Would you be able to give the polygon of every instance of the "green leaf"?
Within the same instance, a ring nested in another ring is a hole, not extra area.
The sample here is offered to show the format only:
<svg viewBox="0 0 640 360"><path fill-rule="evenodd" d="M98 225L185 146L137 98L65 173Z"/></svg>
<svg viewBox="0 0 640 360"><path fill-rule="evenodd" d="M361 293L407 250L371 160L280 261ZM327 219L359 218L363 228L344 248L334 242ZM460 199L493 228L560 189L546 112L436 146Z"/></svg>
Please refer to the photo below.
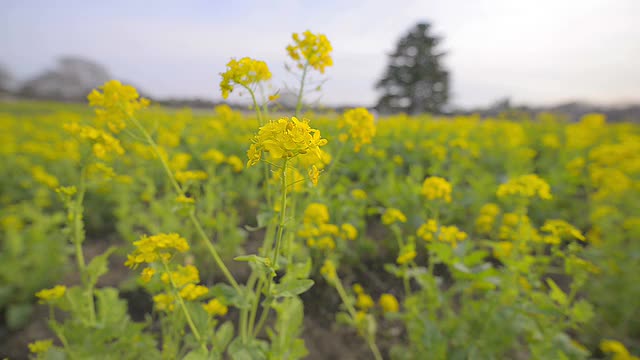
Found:
<svg viewBox="0 0 640 360"><path fill-rule="evenodd" d="M234 326L231 321L227 321L218 327L218 329L215 334L216 340L216 344L220 349L221 353L225 349L232 339L234 334Z"/></svg>
<svg viewBox="0 0 640 360"><path fill-rule="evenodd" d="M594 311L592 305L584 299L577 301L571 310L571 315L576 323L585 323L589 321L594 315Z"/></svg>
<svg viewBox="0 0 640 360"><path fill-rule="evenodd" d="M182 359L185 360L207 360L208 358L208 353L200 347L199 349L191 351Z"/></svg>
<svg viewBox="0 0 640 360"><path fill-rule="evenodd" d="M104 252L104 253L93 258L90 262L85 269L85 276L87 276L87 280L91 287L95 286L99 277L103 275L109 271L108 264L108 259L111 254L116 250L116 247L111 247Z"/></svg>
<svg viewBox="0 0 640 360"><path fill-rule="evenodd" d="M298 279L294 280L290 280L283 283L277 284L273 287L272 291L272 295L276 297L291 297L296 296L305 292L314 285L314 281L310 279Z"/></svg>
<svg viewBox="0 0 640 360"><path fill-rule="evenodd" d="M97 290L96 290L94 294L97 300L97 308L98 322L102 324L108 324L121 325L128 320L128 311L126 302L119 298L118 290L114 288L102 288Z"/></svg>
<svg viewBox="0 0 640 360"><path fill-rule="evenodd" d="M238 337L232 341L228 349L228 353L232 360L262 360L266 359L267 346L266 342L254 339L246 343L243 343L240 337Z"/></svg>
<svg viewBox="0 0 640 360"><path fill-rule="evenodd" d="M230 305L240 309L246 309L251 306L251 302L255 295L251 292L244 288L240 292L231 286L226 284L218 284L211 288L210 289L210 294L214 297L220 298L224 301L226 305Z"/></svg>

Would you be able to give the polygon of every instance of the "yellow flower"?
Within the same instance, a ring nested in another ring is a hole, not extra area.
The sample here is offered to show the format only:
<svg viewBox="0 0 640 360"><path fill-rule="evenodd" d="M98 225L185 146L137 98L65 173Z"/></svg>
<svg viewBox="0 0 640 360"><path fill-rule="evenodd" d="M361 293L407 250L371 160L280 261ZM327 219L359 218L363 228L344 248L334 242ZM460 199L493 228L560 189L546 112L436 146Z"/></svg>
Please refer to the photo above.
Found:
<svg viewBox="0 0 640 360"><path fill-rule="evenodd" d="M445 179L437 176L433 176L428 178L424 180L422 187L421 194L428 200L432 200L441 199L448 203L452 202L451 201L451 197L452 187L450 183Z"/></svg>
<svg viewBox="0 0 640 360"><path fill-rule="evenodd" d="M499 186L496 194L500 198L515 196L526 198L530 198L537 197L544 200L548 200L552 198L549 185L548 183L537 175L533 174L523 175L510 180L506 183Z"/></svg>
<svg viewBox="0 0 640 360"><path fill-rule="evenodd" d="M312 165L311 169L309 169L308 176L309 174L309 178L315 187L317 185L320 173L316 165Z"/></svg>
<svg viewBox="0 0 640 360"><path fill-rule="evenodd" d="M189 301L192 301L197 299L208 294L209 290L206 286L192 284L188 284L180 290L179 295L182 298Z"/></svg>
<svg viewBox="0 0 640 360"><path fill-rule="evenodd" d="M166 284L170 284L172 279L177 289L189 284L195 284L200 282L199 272L197 268L193 265L189 265L183 266L179 265L176 270L168 273L166 272L161 275L161 280Z"/></svg>
<svg viewBox="0 0 640 360"><path fill-rule="evenodd" d="M438 230L438 225L436 220L434 219L429 219L429 220L420 226L417 231L417 236L421 238L426 241L430 241L434 240L434 237Z"/></svg>
<svg viewBox="0 0 640 360"><path fill-rule="evenodd" d="M244 57L239 60L231 59L227 64L227 68L226 72L219 74L223 77L220 86L223 98L227 98L234 89L234 85L239 85L245 87L249 87L252 85L261 81L265 81L270 79L272 75L265 61L255 60L248 57Z"/></svg>
<svg viewBox="0 0 640 360"><path fill-rule="evenodd" d="M293 44L286 47L286 49L291 59L295 61L300 69L304 68L306 64L317 70L321 73L324 73L326 67L333 65L333 61L330 55L332 47L326 36L322 34L314 34L308 30L302 34L302 38L298 33L292 33Z"/></svg>
<svg viewBox="0 0 640 360"><path fill-rule="evenodd" d="M241 172L244 168L244 164L240 158L234 155L232 155L227 158L227 163L231 166L233 171L237 173Z"/></svg>
<svg viewBox="0 0 640 360"><path fill-rule="evenodd" d="M324 262L320 272L327 280L327 281L332 282L337 279L337 272L334 264L332 260L326 259Z"/></svg>
<svg viewBox="0 0 640 360"><path fill-rule="evenodd" d="M328 223L330 218L328 209L326 205L318 203L312 203L307 206L304 212L303 221L306 224L311 224L320 225Z"/></svg>
<svg viewBox="0 0 640 360"><path fill-rule="evenodd" d="M228 307L221 302L216 298L215 298L211 300L206 304L202 305L205 310L209 315L214 316L222 316L226 315L228 311Z"/></svg>
<svg viewBox="0 0 640 360"><path fill-rule="evenodd" d="M581 241L586 241L586 239L579 230L574 227L568 223L562 220L554 219L546 220L544 224L541 228L542 231L549 233L551 238L557 239L557 241L546 241L549 243L558 243L564 238L570 238L577 239Z"/></svg>
<svg viewBox="0 0 640 360"><path fill-rule="evenodd" d="M91 126L80 125L74 122L72 123L68 123L63 125L64 130L73 135L81 139L90 141L92 144L92 149L95 156L99 159L106 160L113 152L117 155L124 155L124 150L121 145L119 140L106 132L95 128Z"/></svg>
<svg viewBox="0 0 640 360"><path fill-rule="evenodd" d="M188 197L184 195L180 195L176 197L176 201L181 204L193 204L195 203L195 199Z"/></svg>
<svg viewBox="0 0 640 360"><path fill-rule="evenodd" d="M364 190L360 189L355 189L351 191L351 196L356 199L359 200L366 200L368 196L367 197L367 193Z"/></svg>
<svg viewBox="0 0 640 360"><path fill-rule="evenodd" d="M141 278L144 283L148 283L151 280L155 273L156 272L155 269L151 268L148 267L143 270L141 274Z"/></svg>
<svg viewBox="0 0 640 360"><path fill-rule="evenodd" d="M374 122L374 117L366 108L354 108L356 109L351 109L345 112L338 124L338 128L341 129L346 127L349 132L348 136L350 136L354 141L354 151L359 152L363 144L371 144L372 140L376 133L376 128ZM346 137L340 140L346 141Z"/></svg>
<svg viewBox="0 0 640 360"><path fill-rule="evenodd" d="M457 243L466 239L467 235L465 232L461 231L455 226L441 226L439 235L438 240L442 242L449 243L451 244L453 248L457 248Z"/></svg>
<svg viewBox="0 0 640 360"><path fill-rule="evenodd" d="M394 208L387 208L383 214L382 216L382 220L383 224L388 225L395 224L393 223L400 222L405 223L407 220L406 216L399 210Z"/></svg>
<svg viewBox="0 0 640 360"><path fill-rule="evenodd" d="M197 170L190 170L186 171L179 171L175 173L175 177L178 182L182 184L184 184L190 181L197 181L206 180L208 177L207 173L203 171Z"/></svg>
<svg viewBox="0 0 640 360"><path fill-rule="evenodd" d="M400 253L396 260L396 261L399 265L403 265L408 263L412 261L417 255L417 251L416 253L415 248L413 245L409 244L410 245L405 245L400 251Z"/></svg>
<svg viewBox="0 0 640 360"><path fill-rule="evenodd" d="M40 303L51 302L61 298L65 295L67 287L62 285L58 285L50 289L45 289L41 290L34 295L40 299Z"/></svg>
<svg viewBox="0 0 640 360"><path fill-rule="evenodd" d="M379 300L379 304L381 307L384 313L397 313L399 310L399 305L398 301L394 295L386 293L385 293L380 296Z"/></svg>
<svg viewBox="0 0 640 360"><path fill-rule="evenodd" d="M351 224L347 223L341 225L342 236L347 239L350 240L354 240L358 237L358 232L356 228Z"/></svg>
<svg viewBox="0 0 640 360"><path fill-rule="evenodd" d="M494 245L493 252L493 256L497 258L498 259L504 259L509 257L513 249L513 243L506 241L500 241Z"/></svg>
<svg viewBox="0 0 640 360"><path fill-rule="evenodd" d="M186 240L175 233L170 234L160 234L152 236L143 236L140 240L133 243L136 248L133 253L129 254L125 265L131 268L135 268L139 265L145 263L152 263L159 260L168 261L172 256L174 251L181 252L185 252L190 249Z"/></svg>
<svg viewBox="0 0 640 360"><path fill-rule="evenodd" d="M149 105L149 100L140 97L137 91L133 86L127 85L122 85L118 80L112 80L99 87L103 92L94 89L88 96L89 105L94 108L98 121L106 122L112 132L117 133L124 129L126 125L125 121L133 116L139 110L145 108Z"/></svg>
<svg viewBox="0 0 640 360"><path fill-rule="evenodd" d="M625 346L621 342L614 340L603 340L600 344L600 349L605 353L609 353L613 354L612 360L638 360L638 357L631 355Z"/></svg>
<svg viewBox="0 0 640 360"><path fill-rule="evenodd" d="M48 173L46 171L43 167L39 166L33 166L31 169L32 177L37 181L43 184L52 189L56 189L59 185L59 181L55 176Z"/></svg>
<svg viewBox="0 0 640 360"><path fill-rule="evenodd" d="M372 298L367 294L363 292L363 293L358 294L356 302L356 307L363 311L366 311L371 308L374 307L375 304Z"/></svg>
<svg viewBox="0 0 640 360"><path fill-rule="evenodd" d="M327 140L322 138L319 130L313 129L309 126L308 120L299 121L296 117L290 118L282 118L277 121L271 121L260 128L258 133L254 138L252 143L247 153L249 159L248 166L256 165L261 158L262 153L268 153L272 160L289 159L302 154L314 155L319 162L322 156L319 147L327 144Z"/></svg>
<svg viewBox="0 0 640 360"><path fill-rule="evenodd" d="M45 353L53 346L53 340L49 339L45 340L39 340L28 344L29 351L36 354Z"/></svg>
<svg viewBox="0 0 640 360"><path fill-rule="evenodd" d="M157 310L162 311L170 312L174 311L175 307L175 299L173 295L165 293L160 293L162 294L155 295L153 298L154 302L156 306Z"/></svg>
<svg viewBox="0 0 640 360"><path fill-rule="evenodd" d="M221 152L215 149L211 149L204 153L202 157L205 160L210 160L217 164L219 164L223 163L226 159L225 155Z"/></svg>

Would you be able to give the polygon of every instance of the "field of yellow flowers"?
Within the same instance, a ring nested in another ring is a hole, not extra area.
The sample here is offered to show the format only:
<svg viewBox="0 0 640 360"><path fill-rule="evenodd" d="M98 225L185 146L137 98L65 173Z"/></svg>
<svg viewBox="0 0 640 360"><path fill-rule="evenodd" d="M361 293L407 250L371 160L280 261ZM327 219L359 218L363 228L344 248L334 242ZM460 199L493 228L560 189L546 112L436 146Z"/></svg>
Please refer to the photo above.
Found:
<svg viewBox="0 0 640 360"><path fill-rule="evenodd" d="M638 359L640 339L640 125L627 123L609 124L601 114L587 115L574 124L547 114L534 119L414 116L375 117L363 107L340 114L305 112L302 99L306 76L332 65L330 44L324 35L295 34L287 50L301 81L297 109L284 117L271 115L278 95L261 97L255 90L272 76L264 62L248 58L230 61L219 85L224 96L241 89L252 98L255 115L238 112L223 104L210 111L172 110L150 104L131 87L112 80L88 95L89 106L22 102L0 104L0 167L5 175L0 181L0 285L1 335L0 355L41 359L294 359L306 358L443 359ZM22 329L39 320L48 327L35 337L26 336L22 354L9 349ZM312 344L317 327L340 335L330 341L350 341L344 348ZM118 272L118 281L103 281Z"/></svg>

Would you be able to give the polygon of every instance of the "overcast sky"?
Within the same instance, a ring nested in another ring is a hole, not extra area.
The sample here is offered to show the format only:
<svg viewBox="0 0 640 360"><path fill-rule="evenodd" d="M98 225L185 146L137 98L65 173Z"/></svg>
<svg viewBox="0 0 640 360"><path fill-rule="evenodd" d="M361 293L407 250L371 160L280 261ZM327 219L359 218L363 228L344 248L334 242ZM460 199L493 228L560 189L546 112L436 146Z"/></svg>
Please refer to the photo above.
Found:
<svg viewBox="0 0 640 360"><path fill-rule="evenodd" d="M273 86L278 89L293 78L283 70L286 57L284 48L290 41L290 33L310 30L326 34L334 46L334 67L327 69L322 102L329 104L352 104L373 105L378 97L373 86L384 71L388 54L394 47L396 40L418 21L431 21L435 34L443 36L442 49L449 52L445 62L452 75L453 104L464 106L484 105L507 95L516 103L547 104L571 100L585 100L600 103L622 103L640 100L640 0L342 0L196 1L158 0L150 1L0 0L0 61L20 80L54 66L59 55L81 55L105 65L115 78L130 81L154 96L197 96L219 100L219 75L229 58L248 56L267 61L274 75Z"/></svg>

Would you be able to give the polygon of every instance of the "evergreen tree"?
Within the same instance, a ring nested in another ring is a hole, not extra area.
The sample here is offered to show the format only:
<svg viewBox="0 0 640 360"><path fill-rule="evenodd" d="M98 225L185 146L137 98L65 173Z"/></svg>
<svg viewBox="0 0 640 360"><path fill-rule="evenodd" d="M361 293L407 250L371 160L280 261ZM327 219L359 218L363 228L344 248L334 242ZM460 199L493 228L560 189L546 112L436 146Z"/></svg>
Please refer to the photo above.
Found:
<svg viewBox="0 0 640 360"><path fill-rule="evenodd" d="M442 59L445 53L437 50L441 39L430 34L430 25L426 23L418 23L403 37L399 41L394 52L390 54L389 64L383 78L376 84L376 88L382 90L382 94L375 109L383 113L398 112L404 112L410 114L415 114L427 112L440 113L449 98L449 72L443 68Z"/></svg>

